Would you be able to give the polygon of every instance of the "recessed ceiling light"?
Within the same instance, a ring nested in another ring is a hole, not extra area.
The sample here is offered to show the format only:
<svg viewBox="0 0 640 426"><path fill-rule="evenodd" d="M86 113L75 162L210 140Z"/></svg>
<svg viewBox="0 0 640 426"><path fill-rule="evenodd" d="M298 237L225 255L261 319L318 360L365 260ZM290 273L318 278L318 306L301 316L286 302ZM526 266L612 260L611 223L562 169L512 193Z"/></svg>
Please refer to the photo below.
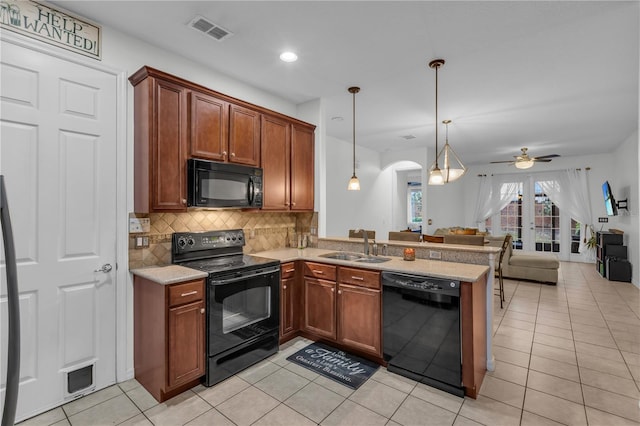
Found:
<svg viewBox="0 0 640 426"><path fill-rule="evenodd" d="M285 62L295 62L298 58L298 57L294 52L286 51L287 52L283 52L280 56L280 59Z"/></svg>

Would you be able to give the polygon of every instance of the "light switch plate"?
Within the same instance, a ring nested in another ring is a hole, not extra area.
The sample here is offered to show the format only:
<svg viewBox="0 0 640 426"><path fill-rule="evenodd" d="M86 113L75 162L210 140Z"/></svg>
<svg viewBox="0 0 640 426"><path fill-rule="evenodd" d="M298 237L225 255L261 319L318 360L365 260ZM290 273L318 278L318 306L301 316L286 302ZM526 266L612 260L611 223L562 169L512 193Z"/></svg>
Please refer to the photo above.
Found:
<svg viewBox="0 0 640 426"><path fill-rule="evenodd" d="M129 233L146 233L150 232L150 218L143 218L129 217Z"/></svg>

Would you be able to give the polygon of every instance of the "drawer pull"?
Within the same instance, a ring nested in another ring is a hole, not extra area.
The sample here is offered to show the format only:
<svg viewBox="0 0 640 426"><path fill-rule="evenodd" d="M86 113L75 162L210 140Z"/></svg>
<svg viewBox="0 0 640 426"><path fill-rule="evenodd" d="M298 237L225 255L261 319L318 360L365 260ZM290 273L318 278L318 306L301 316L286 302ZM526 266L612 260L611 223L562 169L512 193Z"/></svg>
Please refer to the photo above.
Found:
<svg viewBox="0 0 640 426"><path fill-rule="evenodd" d="M181 296L182 297L193 295L198 293L198 291L194 291L196 290L185 293L182 293Z"/></svg>
<svg viewBox="0 0 640 426"><path fill-rule="evenodd" d="M288 269L284 271L286 272L285 273L295 272L295 269Z"/></svg>
<svg viewBox="0 0 640 426"><path fill-rule="evenodd" d="M355 280L364 281L364 278L362 277L355 276L351 276L351 279Z"/></svg>
<svg viewBox="0 0 640 426"><path fill-rule="evenodd" d="M324 274L324 271L318 270L313 270L314 273L320 274Z"/></svg>

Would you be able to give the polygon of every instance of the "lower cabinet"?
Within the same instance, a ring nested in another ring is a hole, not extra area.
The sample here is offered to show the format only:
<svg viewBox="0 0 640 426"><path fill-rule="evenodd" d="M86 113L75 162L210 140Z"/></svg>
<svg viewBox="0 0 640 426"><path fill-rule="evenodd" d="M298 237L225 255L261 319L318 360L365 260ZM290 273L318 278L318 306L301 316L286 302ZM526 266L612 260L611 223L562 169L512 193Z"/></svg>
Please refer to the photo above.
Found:
<svg viewBox="0 0 640 426"><path fill-rule="evenodd" d="M289 262L281 265L280 310L280 333L279 337L281 343L295 336L299 329L299 296L300 292L298 283L297 262Z"/></svg>
<svg viewBox="0 0 640 426"><path fill-rule="evenodd" d="M205 312L204 295L205 285L203 279L168 285L164 285L135 275L134 280L134 357L135 377L160 403L196 385L205 373Z"/></svg>
<svg viewBox="0 0 640 426"><path fill-rule="evenodd" d="M382 342L380 273L375 271L322 264L310 262L304 262L304 300L303 331L339 343L347 347L380 357L382 356Z"/></svg>

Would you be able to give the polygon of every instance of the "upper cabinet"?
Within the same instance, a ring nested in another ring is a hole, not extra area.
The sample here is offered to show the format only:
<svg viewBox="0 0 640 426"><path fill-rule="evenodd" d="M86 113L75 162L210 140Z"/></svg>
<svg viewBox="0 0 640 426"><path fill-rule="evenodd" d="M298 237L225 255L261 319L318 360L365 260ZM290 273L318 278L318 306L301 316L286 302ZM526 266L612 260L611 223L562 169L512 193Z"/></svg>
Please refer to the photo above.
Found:
<svg viewBox="0 0 640 426"><path fill-rule="evenodd" d="M286 120L262 114L262 131L261 140L263 176L263 210L273 210L313 211L314 205L314 127L306 124Z"/></svg>
<svg viewBox="0 0 640 426"><path fill-rule="evenodd" d="M313 149L314 126L255 105L222 94L150 67L143 67L128 79L134 87L134 208L136 212L145 213L156 211L186 211L187 188L186 159L197 158L264 168L264 208L269 210L313 211Z"/></svg>

